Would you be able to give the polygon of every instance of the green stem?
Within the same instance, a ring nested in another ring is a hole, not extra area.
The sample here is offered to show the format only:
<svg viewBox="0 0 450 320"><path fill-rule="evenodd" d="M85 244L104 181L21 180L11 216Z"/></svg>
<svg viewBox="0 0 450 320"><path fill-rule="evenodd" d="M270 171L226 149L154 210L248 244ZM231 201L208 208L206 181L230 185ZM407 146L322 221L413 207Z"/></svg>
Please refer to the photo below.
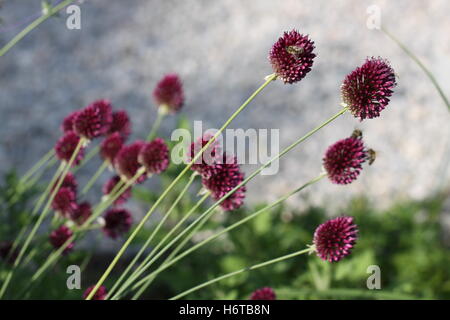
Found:
<svg viewBox="0 0 450 320"><path fill-rule="evenodd" d="M194 171L191 176L188 182L168 210L157 226L141 248L138 253L124 271L119 278L115 283L111 289L110 289L106 298L107 300L111 296L131 270L148 247L153 239L159 231L162 226L166 221L174 210L185 194L194 181L197 175Z"/></svg>
<svg viewBox="0 0 450 320"><path fill-rule="evenodd" d="M106 161L104 161L100 167L99 167L95 173L88 182L83 189L81 193L83 195L87 193L97 180L107 167L108 167L109 163Z"/></svg>
<svg viewBox="0 0 450 320"><path fill-rule="evenodd" d="M188 171L195 162L200 158L203 153L218 137L228 126L248 105L267 85L276 79L276 75L274 74L269 76L265 82L242 104L232 115L200 151L164 191L156 201L140 222L136 228L121 248L107 268L91 292L85 300L91 300L98 289L104 282L111 272L128 247L143 227L154 211L161 202Z"/></svg>
<svg viewBox="0 0 450 320"><path fill-rule="evenodd" d="M159 249L173 233L181 227L185 222L198 208L210 195L209 191L200 199L178 223L174 226L158 244L150 253L144 260L138 268L125 282L112 299L116 299L128 286L142 274L146 271L148 267L160 257L162 253L166 251L168 246L172 246L173 240L165 247L159 252L158 251ZM178 237L175 238L178 239Z"/></svg>
<svg viewBox="0 0 450 320"><path fill-rule="evenodd" d="M157 133L164 118L167 114L167 113L164 108L160 107L161 108L158 108L157 118L156 118L151 130L147 137L147 141L149 141L153 140Z"/></svg>
<svg viewBox="0 0 450 320"><path fill-rule="evenodd" d="M266 206L252 214L246 217L231 225L219 232L209 237L198 243L173 259L167 258L168 262L163 263L161 267L156 270L136 283L132 290L146 284L150 280L155 277L160 273L191 253L210 242L227 233L247 222L255 218L261 214L275 207L294 195L301 191L307 187L319 181L327 175L323 173L317 177L311 180L280 198L274 202ZM185 240L189 240L191 238L187 237Z"/></svg>
<svg viewBox="0 0 450 320"><path fill-rule="evenodd" d="M65 0L58 5L50 9L47 14L44 15L40 17L35 20L18 34L11 40L2 48L0 50L0 57L7 53L8 51L28 34L42 23L55 14L68 5L74 1L75 0Z"/></svg>
<svg viewBox="0 0 450 320"><path fill-rule="evenodd" d="M296 257L303 254L313 252L313 247L308 247L308 248L286 255L258 264L249 267L243 268L238 270L221 276L203 283L181 293L169 299L172 300L176 300L181 298L191 293L210 285L220 281L237 275L242 273L247 272L261 268L267 266L289 259Z"/></svg>
<svg viewBox="0 0 450 320"><path fill-rule="evenodd" d="M75 173L87 164L93 157L97 155L100 150L100 146L96 146L90 150L86 155L80 164L74 169L74 173Z"/></svg>
<svg viewBox="0 0 450 320"><path fill-rule="evenodd" d="M43 156L32 168L27 171L21 179L19 183L22 185L26 184L29 178L33 175L44 165L51 159L55 156L55 152L53 148Z"/></svg>
<svg viewBox="0 0 450 320"><path fill-rule="evenodd" d="M20 263L23 256L35 234L39 228L46 216L49 211L52 202L55 196L58 191L77 156L85 141L84 137L80 139L68 163L64 165L62 164L63 169L60 178L58 172L55 174L57 181L56 185L51 193L49 198L43 210L23 245L16 260L15 261L13 267L10 271L7 276L0 292L0 298L2 297L6 290L10 282L13 275L13 272ZM55 183L51 183L47 186L47 190L51 189Z"/></svg>

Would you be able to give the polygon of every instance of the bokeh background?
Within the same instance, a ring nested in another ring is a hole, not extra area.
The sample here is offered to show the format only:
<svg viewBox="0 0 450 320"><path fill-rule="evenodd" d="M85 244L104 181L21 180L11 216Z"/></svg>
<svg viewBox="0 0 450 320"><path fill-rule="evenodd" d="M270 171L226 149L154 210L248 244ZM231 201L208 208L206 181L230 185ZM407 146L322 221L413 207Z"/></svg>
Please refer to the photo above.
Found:
<svg viewBox="0 0 450 320"><path fill-rule="evenodd" d="M283 31L295 28L315 40L317 57L311 73L299 84L285 85L279 81L272 84L234 121L230 128L280 129L280 148L286 146L340 109L340 85L344 76L370 56L380 56L389 59L398 76L398 84L391 102L380 118L360 122L348 114L340 118L283 158L278 175L255 178L248 186L248 205L274 200L321 172L321 159L328 145L351 134L356 127L363 130L367 145L378 151L374 166L366 168L356 182L348 186L335 186L325 180L290 200L291 210L301 210L316 206L332 209L324 215L337 214L358 196L364 197L374 211L392 208L400 201L420 201L434 196L448 184L450 173L450 113L430 82L414 62L393 42L381 32L367 28L368 8L374 4L380 8L382 24L412 50L432 72L446 93L450 95L450 43L448 39L450 2L445 0L421 1L392 1L262 0L255 1L219 0L150 1L144 0L86 0L81 3L81 30L67 30L65 12L44 23L0 59L0 174L15 168L22 173L51 148L60 136L59 124L68 113L100 98L110 99L115 107L128 110L133 124L133 139L146 136L156 116L151 93L158 80L167 72L177 72L184 81L186 104L182 113L189 121L202 120L205 128L218 128L263 80L272 71L267 59L269 49ZM41 2L32 0L2 0L1 4L0 45L5 44L39 14ZM450 204L426 211L422 205L400 209L406 222L410 213L433 212L434 233L449 224ZM176 126L179 117L167 117L159 134L167 138ZM82 185L101 162L96 160L77 174ZM131 204L137 218L148 210L148 204ZM105 173L94 190L98 190L111 173ZM397 262L402 266L411 262L402 256ZM362 213L361 203L348 210ZM409 258L415 254L414 248L403 255ZM437 266L447 265L444 258L436 262ZM247 261L229 262L233 267ZM401 231L403 224L388 232ZM417 274L412 273L404 277L413 279ZM443 235L433 233L434 241ZM409 284L416 290L422 284ZM256 166L245 166L250 173ZM157 191L159 185L147 185ZM99 195L94 191L90 196L94 199ZM375 244L366 240L366 248ZM374 231L380 219L372 224ZM436 269L424 267L427 272ZM280 228L280 236L286 231Z"/></svg>

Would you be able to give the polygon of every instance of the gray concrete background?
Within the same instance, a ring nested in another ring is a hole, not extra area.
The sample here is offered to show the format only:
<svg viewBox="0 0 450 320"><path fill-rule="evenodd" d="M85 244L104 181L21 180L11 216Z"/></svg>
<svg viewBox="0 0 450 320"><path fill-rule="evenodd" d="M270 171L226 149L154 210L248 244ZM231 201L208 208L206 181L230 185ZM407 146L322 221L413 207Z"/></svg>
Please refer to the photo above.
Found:
<svg viewBox="0 0 450 320"><path fill-rule="evenodd" d="M151 100L151 92L158 79L167 72L178 72L184 80L187 102L183 112L192 120L205 120L204 126L219 127L236 108L262 81L263 77L272 72L267 60L268 50L284 30L295 28L310 35L316 44L317 57L312 72L298 85L285 85L280 82L270 85L231 126L235 128L280 128L281 146L285 146L337 111L340 100L339 86L344 76L369 56L382 56L389 59L399 76L396 92L390 104L380 118L360 123L349 115L344 116L287 156L281 163L280 175L256 178L248 187L251 202L273 199L316 175L321 169L321 158L327 146L336 140L348 136L355 127L363 129L368 145L378 151L378 158L373 166L365 170L358 181L347 187L335 186L325 181L307 191L308 200L318 204L343 203L352 196L363 193L369 196L377 205L384 206L396 199L407 197L420 198L431 193L439 179L444 179L441 168L446 144L450 137L450 114L430 83L416 65L392 42L379 32L366 28L366 8L374 3L381 8L382 23L412 48L434 73L446 93L450 95L450 43L448 39L450 2L445 0L421 1L304 1L236 0L204 1L86 0L82 5L82 30L70 31L65 26L65 13L46 22L0 59L0 169L2 173L14 166L23 172L51 147L60 135L59 124L67 113L98 98L109 98L115 106L129 110L133 122L135 138L145 136L155 116L155 109ZM1 9L0 44L4 44L24 26L10 27L39 11L40 1L20 0L5 0ZM167 136L174 127L175 118L164 122L163 131ZM306 200L299 196L291 202L301 206ZM93 172L94 168L83 170L83 180Z"/></svg>

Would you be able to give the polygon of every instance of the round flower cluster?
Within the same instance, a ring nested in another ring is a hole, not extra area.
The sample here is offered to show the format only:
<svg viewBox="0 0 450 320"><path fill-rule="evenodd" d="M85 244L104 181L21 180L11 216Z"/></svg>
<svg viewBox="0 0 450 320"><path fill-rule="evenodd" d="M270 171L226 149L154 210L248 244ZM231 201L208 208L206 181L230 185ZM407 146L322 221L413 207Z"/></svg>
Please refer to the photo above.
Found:
<svg viewBox="0 0 450 320"><path fill-rule="evenodd" d="M107 295L107 291L105 287L102 285L98 287L98 288L94 295L93 294L92 300L105 300ZM93 286L88 287L83 294L83 299L86 299L95 287L95 285L91 285Z"/></svg>
<svg viewBox="0 0 450 320"><path fill-rule="evenodd" d="M268 287L265 287L258 289L253 292L250 297L250 300L276 300L276 296L275 292L272 288Z"/></svg>
<svg viewBox="0 0 450 320"><path fill-rule="evenodd" d="M182 107L184 103L184 95L182 83L178 75L176 74L168 74L163 77L157 85L153 92L153 96L156 103L159 108L163 108L163 112L177 113Z"/></svg>

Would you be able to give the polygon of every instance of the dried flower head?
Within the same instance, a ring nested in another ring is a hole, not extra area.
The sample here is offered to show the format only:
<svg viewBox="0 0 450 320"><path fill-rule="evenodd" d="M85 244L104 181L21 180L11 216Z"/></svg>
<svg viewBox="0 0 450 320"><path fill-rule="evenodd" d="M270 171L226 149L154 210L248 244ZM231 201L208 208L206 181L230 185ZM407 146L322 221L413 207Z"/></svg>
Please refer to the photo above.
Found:
<svg viewBox="0 0 450 320"><path fill-rule="evenodd" d="M218 200L222 198L244 180L244 174L242 173L235 157L229 157L224 153L222 162L215 165L216 172L208 178L203 178L202 182L205 188L209 190L213 199ZM246 190L245 186L242 186L220 204L222 208L227 211L238 209L242 205Z"/></svg>
<svg viewBox="0 0 450 320"><path fill-rule="evenodd" d="M316 230L314 234L313 244L314 244L317 255L322 259L331 262L337 262L349 255L356 242L357 236L357 226L354 222L353 217L343 216L328 221L320 225Z"/></svg>
<svg viewBox="0 0 450 320"><path fill-rule="evenodd" d="M109 134L118 133L122 136L124 140L128 139L128 138L131 133L131 124L128 113L124 110L119 110L112 113L112 122L107 133Z"/></svg>
<svg viewBox="0 0 450 320"><path fill-rule="evenodd" d="M73 210L70 214L70 219L79 225L83 225L88 219L92 214L92 208L89 202L83 202L79 204L78 204L75 210Z"/></svg>
<svg viewBox="0 0 450 320"><path fill-rule="evenodd" d="M147 172L151 174L158 174L166 170L169 164L169 149L164 140L160 138L157 138L152 141L145 144L142 148L139 154L138 159L139 163L145 167Z"/></svg>
<svg viewBox="0 0 450 320"><path fill-rule="evenodd" d="M103 160L107 161L108 163L113 164L116 156L123 146L124 142L124 138L121 136L119 132L115 132L107 137L103 140L100 146L100 154Z"/></svg>
<svg viewBox="0 0 450 320"><path fill-rule="evenodd" d="M209 145L199 158L195 160L195 161L191 167L191 170L195 171L200 174L204 178L208 178L214 174L218 171L217 162L220 162L222 156L222 152L220 144L218 140L215 140ZM202 137L198 138L196 142L191 143L189 153L187 158L190 163L201 150L213 138L213 134L206 133Z"/></svg>
<svg viewBox="0 0 450 320"><path fill-rule="evenodd" d="M102 285L98 287L98 288L94 295L93 294L92 300L105 300L107 295L107 291L105 287ZM90 294L95 287L95 285L91 285L93 286L88 287L83 294L83 299L86 299Z"/></svg>
<svg viewBox="0 0 450 320"><path fill-rule="evenodd" d="M105 134L109 131L113 119L112 112L112 108L110 102L107 100L97 100L83 109L79 111L74 119L73 124L74 131L80 136L90 140Z"/></svg>
<svg viewBox="0 0 450 320"><path fill-rule="evenodd" d="M63 136L58 140L55 146L55 151L56 155L60 160L64 161L69 162L81 138L72 131L69 131ZM75 166L79 164L82 160L84 156L84 147L81 147L72 165Z"/></svg>
<svg viewBox="0 0 450 320"><path fill-rule="evenodd" d="M128 145L123 146L116 156L114 162L114 166L118 173L123 179L130 180L135 176L138 170L141 166L138 161L138 157L141 150L145 143L144 141L138 140ZM143 175L136 181L139 183L143 182L147 176Z"/></svg>
<svg viewBox="0 0 450 320"><path fill-rule="evenodd" d="M161 108L165 108L168 112L172 113L176 113L182 108L184 101L184 95L182 83L178 75L176 74L167 74L160 81L157 85L153 92L153 96L157 105Z"/></svg>
<svg viewBox="0 0 450 320"><path fill-rule="evenodd" d="M63 121L61 125L61 130L65 133L75 130L73 128L73 124L74 120L77 115L79 111L77 110L73 112L72 112L67 116L63 119Z"/></svg>
<svg viewBox="0 0 450 320"><path fill-rule="evenodd" d="M121 180L119 176L114 176L105 183L102 189L104 195L108 195L113 191L116 186ZM119 205L123 204L128 201L131 197L132 195L131 191L131 187L126 190L114 201L114 205Z"/></svg>
<svg viewBox="0 0 450 320"><path fill-rule="evenodd" d="M70 188L66 187L59 189L54 198L51 205L53 210L57 211L58 212L63 216L69 216L73 211L77 209L76 199L76 195L74 191Z"/></svg>
<svg viewBox="0 0 450 320"><path fill-rule="evenodd" d="M251 295L250 300L276 300L276 295L273 289L269 287L264 287L254 291Z"/></svg>
<svg viewBox="0 0 450 320"><path fill-rule="evenodd" d="M309 39L307 35L302 35L296 30L292 30L292 31L284 33L272 47L269 53L269 59L275 74L286 83L290 83L291 84L302 80L311 69L316 55L313 52L314 48L314 42Z"/></svg>
<svg viewBox="0 0 450 320"><path fill-rule="evenodd" d="M357 68L346 76L341 87L342 100L346 104L353 115L361 120L374 118L379 116L381 111L389 104L389 98L393 93L393 89L396 85L396 79L394 71L387 60L380 58L372 58L366 60L362 66Z"/></svg>
<svg viewBox="0 0 450 320"><path fill-rule="evenodd" d="M103 228L103 232L109 237L114 239L120 236L129 231L131 227L132 223L132 217L129 211L125 209L117 208L112 208L107 211L104 216L105 224Z"/></svg>
<svg viewBox="0 0 450 320"><path fill-rule="evenodd" d="M60 248L72 237L73 233L71 229L64 225L62 225L57 229L51 232L50 236L49 238L50 242L55 249L59 249ZM74 246L74 242L72 242L67 245L63 251L63 255L68 253L72 250Z"/></svg>
<svg viewBox="0 0 450 320"><path fill-rule="evenodd" d="M362 135L359 130L355 130L354 134L350 137L339 141L329 147L325 154L323 161L323 165L331 181L336 184L348 184L357 179L362 169L362 164L367 160L372 162L373 152L374 151L366 149L362 140Z"/></svg>

